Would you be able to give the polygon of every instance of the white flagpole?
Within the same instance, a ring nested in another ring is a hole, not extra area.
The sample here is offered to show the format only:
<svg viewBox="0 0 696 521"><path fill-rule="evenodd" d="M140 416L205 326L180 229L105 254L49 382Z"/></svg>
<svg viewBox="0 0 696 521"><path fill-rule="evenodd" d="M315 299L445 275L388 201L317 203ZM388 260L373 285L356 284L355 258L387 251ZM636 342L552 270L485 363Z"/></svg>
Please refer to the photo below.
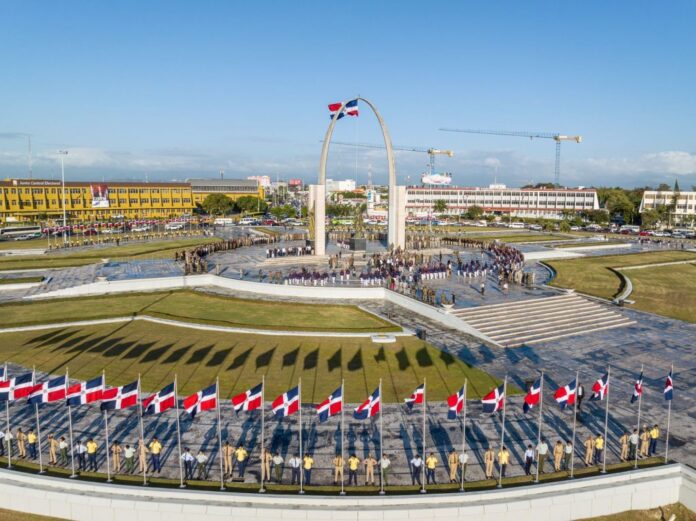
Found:
<svg viewBox="0 0 696 521"><path fill-rule="evenodd" d="M178 448L179 463L180 477L180 488L185 488L183 467L182 456L181 432L180 425L179 409L178 394L178 379L175 373L174 386L174 395L176 415L177 440Z"/></svg>
<svg viewBox="0 0 696 521"><path fill-rule="evenodd" d="M642 390L643 392L642 385L643 371L644 369L643 364L641 364L641 388L640 393L638 397L638 401L637 424L637 431L640 432L641 407L642 397ZM634 457L634 469L638 469L638 446L636 446Z"/></svg>
<svg viewBox="0 0 696 521"><path fill-rule="evenodd" d="M259 491L260 493L264 493L266 491L264 487L264 481L270 479L270 477L264 474L266 468L265 453L265 416L264 412L265 392L265 375L262 375L261 405L261 485Z"/></svg>
<svg viewBox="0 0 696 521"><path fill-rule="evenodd" d="M70 478L75 478L78 476L75 472L74 449L73 433L72 420L72 414L71 412L72 406L68 404L68 412L69 434L69 440L71 455L71 473ZM68 369L66 366L66 386L69 381L68 373Z"/></svg>
<svg viewBox="0 0 696 521"><path fill-rule="evenodd" d="M421 493L426 493L426 489L425 484L426 483L425 460L427 459L426 452L426 443L425 439L426 435L426 380L424 376L423 391L422 418L422 451L423 463L421 467L422 482Z"/></svg>
<svg viewBox="0 0 696 521"><path fill-rule="evenodd" d="M383 453L383 409L382 384L382 380L380 377L379 384L379 430L380 448L380 452ZM383 495L385 494L384 483L384 474L382 465L380 463L380 494Z"/></svg>
<svg viewBox="0 0 696 521"><path fill-rule="evenodd" d="M303 483L304 467L303 440L302 411L301 388L301 376L298 381L298 401L299 423L299 446L300 468L300 489L299 494L304 494Z"/></svg>
<svg viewBox="0 0 696 521"><path fill-rule="evenodd" d="M569 479L574 479L574 466L576 438L577 415L578 399L578 390L580 385L579 378L579 371L576 371L575 387L574 394L574 404L573 423L572 446L571 461Z"/></svg>
<svg viewBox="0 0 696 521"><path fill-rule="evenodd" d="M671 408L672 400L668 400L668 404L667 427L665 445L665 458L664 463L666 464L668 461L669 439L670 427L671 412ZM672 386L673 384L673 365L672 363L670 372L670 376L672 379ZM674 392L674 388L672 391L672 399Z"/></svg>
<svg viewBox="0 0 696 521"><path fill-rule="evenodd" d="M507 398L506 394L507 382L507 373L504 380L503 399L503 411L502 415L501 436L501 441L500 452L502 452L504 446L505 430L506 408L506 404ZM497 488L502 488L502 466L499 460L499 480Z"/></svg>
<svg viewBox="0 0 696 521"><path fill-rule="evenodd" d="M219 376L216 380L216 402L217 422L217 426L219 445L220 474L220 490L223 491L225 490L224 481L224 474L223 451L222 439L221 422L220 406L219 391Z"/></svg>
<svg viewBox="0 0 696 521"><path fill-rule="evenodd" d="M465 454L466 450L466 427L467 405L467 395L468 379L466 377L464 387L464 396L462 424L462 454ZM462 466L461 471L461 484L460 491L464 492L464 469Z"/></svg>
<svg viewBox="0 0 696 521"><path fill-rule="evenodd" d="M45 473L43 468L42 451L41 436L40 423L39 408L37 403L35 403L35 411L37 426L38 451L39 459L39 474Z"/></svg>
<svg viewBox="0 0 696 521"><path fill-rule="evenodd" d="M139 420L140 436L142 445L139 450L140 451L144 452L145 446L144 432L143 415L141 396L141 376L139 373L138 377L137 392L137 398L139 413ZM147 477L147 468L148 466L146 452L145 455L145 460L143 466L143 486L148 486Z"/></svg>
<svg viewBox="0 0 696 521"><path fill-rule="evenodd" d="M110 453L109 438L108 417L107 410L103 411L105 430L105 441L107 472L107 483L111 483L113 480L111 479L110 462L110 458L109 451Z"/></svg>
<svg viewBox="0 0 696 521"><path fill-rule="evenodd" d="M602 469L601 473L606 473L606 457L608 446L608 441L607 437L608 433L609 403L610 381L610 365L607 370L606 396L605 413L604 439L603 460L602 465Z"/></svg>
<svg viewBox="0 0 696 521"><path fill-rule="evenodd" d="M540 386L539 413L538 421L538 425L537 448L540 444L541 440L542 425L543 419L542 413L543 409L543 397L544 375L544 370L541 371ZM536 470L535 483L539 483L539 471L540 473L539 464L537 460Z"/></svg>
<svg viewBox="0 0 696 521"><path fill-rule="evenodd" d="M341 415L340 424L341 434L340 441L341 445L340 450L341 458L343 466L345 467L344 448L344 430L345 426L344 419L344 406L345 400L344 383L344 379L342 379L341 388ZM342 468L341 475L341 488L340 495L345 495L344 482L344 468ZM381 467L381 457L380 459L380 469ZM382 456L384 454L382 450Z"/></svg>
<svg viewBox="0 0 696 521"><path fill-rule="evenodd" d="M11 431L9 409L9 395L7 401L6 399L5 406L6 418L7 428L7 432L10 437L11 435ZM8 453L8 464L7 468L10 469L12 468L12 442L11 440L7 443ZM5 368L4 373L6 381L10 381L8 373L7 363L5 363Z"/></svg>

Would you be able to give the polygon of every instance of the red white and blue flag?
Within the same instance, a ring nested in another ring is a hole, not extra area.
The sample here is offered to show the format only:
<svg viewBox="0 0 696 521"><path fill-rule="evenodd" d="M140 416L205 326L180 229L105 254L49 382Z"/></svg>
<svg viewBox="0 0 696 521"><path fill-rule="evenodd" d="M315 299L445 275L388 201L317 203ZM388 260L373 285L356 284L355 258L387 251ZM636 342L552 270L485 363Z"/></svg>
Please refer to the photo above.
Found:
<svg viewBox="0 0 696 521"><path fill-rule="evenodd" d="M232 398L232 402L235 412L244 411L252 411L261 407L262 407L262 397L263 385L260 384L242 393L237 395Z"/></svg>
<svg viewBox="0 0 696 521"><path fill-rule="evenodd" d="M353 415L355 419L363 420L375 416L380 410L380 404L381 400L379 386L371 395L368 399L363 402L360 406L355 409Z"/></svg>
<svg viewBox="0 0 696 521"><path fill-rule="evenodd" d="M641 396L643 391L643 373L642 370L640 374L634 385L633 392L631 398L631 404L638 400Z"/></svg>
<svg viewBox="0 0 696 521"><path fill-rule="evenodd" d="M493 413L503 409L504 405L505 395L504 389L504 385L501 385L492 390L492 391L482 398L483 412L489 413Z"/></svg>
<svg viewBox="0 0 696 521"><path fill-rule="evenodd" d="M80 382L68 387L66 398L67 398L66 403L69 406L74 406L86 404L101 400L103 391L105 386L104 380L104 376L100 374L100 376L85 382Z"/></svg>
<svg viewBox="0 0 696 521"><path fill-rule="evenodd" d="M673 385L672 370L671 370L666 378L665 385L663 393L665 401L671 401L673 398Z"/></svg>
<svg viewBox="0 0 696 521"><path fill-rule="evenodd" d="M182 405L186 412L190 414L193 419L198 412L200 412L217 408L217 383L216 383L184 399Z"/></svg>
<svg viewBox="0 0 696 521"><path fill-rule="evenodd" d="M589 400L603 400L607 394L608 388L608 373L606 373L601 377L593 384L592 389L593 392Z"/></svg>
<svg viewBox="0 0 696 521"><path fill-rule="evenodd" d="M328 398L316 406L318 416L320 422L324 422L334 415L340 414L343 408L343 404L342 387L340 387L330 394Z"/></svg>
<svg viewBox="0 0 696 521"><path fill-rule="evenodd" d="M158 414L176 406L176 398L174 388L174 383L171 383L157 393L147 397L142 401L143 414Z"/></svg>
<svg viewBox="0 0 696 521"><path fill-rule="evenodd" d="M335 119L340 119L346 115L351 116L357 117L359 115L358 110L358 100L357 99L348 101L343 109L338 115ZM330 112L330 117L334 118L341 108L342 103L333 103L328 105Z"/></svg>
<svg viewBox="0 0 696 521"><path fill-rule="evenodd" d="M102 392L102 401L100 406L101 410L121 410L135 405L138 403L139 393L139 379L130 384L123 386L106 389Z"/></svg>
<svg viewBox="0 0 696 521"><path fill-rule="evenodd" d="M463 409L465 403L464 396L464 387L462 386L455 394L451 395L447 398L448 412L448 419L456 419Z"/></svg>
<svg viewBox="0 0 696 521"><path fill-rule="evenodd" d="M559 403L561 409L564 409L568 406L572 406L575 404L577 392L577 382L575 379L563 387L560 388L555 391L554 396L555 400Z"/></svg>
<svg viewBox="0 0 696 521"><path fill-rule="evenodd" d="M411 410L415 404L422 404L424 400L425 384L420 384L415 390L410 397L404 399L405 403Z"/></svg>
<svg viewBox="0 0 696 521"><path fill-rule="evenodd" d="M26 374L0 382L0 402L5 401L11 401L27 397L30 393L34 385L34 373L26 373Z"/></svg>
<svg viewBox="0 0 696 521"><path fill-rule="evenodd" d="M34 386L28 398L28 402L33 404L48 403L66 399L66 376L61 376L56 378L55 378Z"/></svg>
<svg viewBox="0 0 696 521"><path fill-rule="evenodd" d="M539 404L541 396L541 380L539 379L533 383L525 396L523 404L523 411L526 413L533 408Z"/></svg>
<svg viewBox="0 0 696 521"><path fill-rule="evenodd" d="M295 387L277 397L272 403L272 410L277 418L282 418L296 413L299 409L299 387Z"/></svg>

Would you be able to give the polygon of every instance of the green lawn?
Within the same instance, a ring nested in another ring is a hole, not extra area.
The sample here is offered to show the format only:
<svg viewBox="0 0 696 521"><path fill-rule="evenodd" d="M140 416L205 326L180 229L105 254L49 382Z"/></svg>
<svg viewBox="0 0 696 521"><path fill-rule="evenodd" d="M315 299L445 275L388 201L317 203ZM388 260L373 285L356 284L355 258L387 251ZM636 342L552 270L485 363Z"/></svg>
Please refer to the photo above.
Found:
<svg viewBox="0 0 696 521"><path fill-rule="evenodd" d="M206 237L189 239L177 239L164 241L150 242L127 243L120 246L113 246L102 248L90 248L69 252L60 251L42 255L0 257L0 271L5 270L70 267L94 264L104 258L135 259L142 258L152 259L173 258L175 250L212 242L221 239Z"/></svg>
<svg viewBox="0 0 696 521"><path fill-rule="evenodd" d="M377 386L382 377L384 401L399 402L427 378L429 400L443 400L469 379L469 396L473 399L486 393L500 382L489 375L414 337L397 337L396 343L379 345L366 338L295 337L227 333L197 330L139 322L0 334L0 359L55 374L62 373L68 368L71 378L88 379L105 370L109 385L121 385L134 380L140 372L144 391L154 391L169 383L177 373L180 394L192 393L214 382L220 376L221 396L227 398L259 383L265 374L268 400L298 383L298 378L302 377L302 401L319 403L344 380L347 402L362 402Z"/></svg>
<svg viewBox="0 0 696 521"><path fill-rule="evenodd" d="M675 515L675 521L696 521L696 513L687 509L684 505L677 503L678 504L666 505L661 508L646 510L632 510L613 515L601 516L593 518L587 518L580 521L657 521L670 519L672 515Z"/></svg>
<svg viewBox="0 0 696 521"><path fill-rule="evenodd" d="M28 302L14 302L0 305L0 314L3 318L3 325L15 326L140 315L146 315L182 321L259 329L348 332L399 332L401 328L355 306L345 305L307 304L241 299L237 299L191 291L174 291L136 294L127 294L93 297L43 300Z"/></svg>
<svg viewBox="0 0 696 521"><path fill-rule="evenodd" d="M13 511L4 509L0 509L0 521L62 521L62 518L49 517Z"/></svg>
<svg viewBox="0 0 696 521"><path fill-rule="evenodd" d="M621 281L617 274L613 272L608 268L678 261L696 259L696 254L691 252L677 251L661 251L643 253L618 255L586 257L571 259L549 261L545 262L556 271L557 275L550 285L565 288L571 288L583 293L605 298L614 298L621 289Z"/></svg>
<svg viewBox="0 0 696 521"><path fill-rule="evenodd" d="M42 281L44 277L40 276L34 277L27 277L5 278L0 278L0 285L13 284L34 283Z"/></svg>
<svg viewBox="0 0 696 521"><path fill-rule="evenodd" d="M48 245L48 238L39 238L24 241L6 240L0 241L0 250L23 249L47 249Z"/></svg>
<svg viewBox="0 0 696 521"><path fill-rule="evenodd" d="M652 312L690 322L696 322L696 264L688 264L652 267L625 271L625 275L632 281L633 291L629 299L635 301L635 307L642 310Z"/></svg>

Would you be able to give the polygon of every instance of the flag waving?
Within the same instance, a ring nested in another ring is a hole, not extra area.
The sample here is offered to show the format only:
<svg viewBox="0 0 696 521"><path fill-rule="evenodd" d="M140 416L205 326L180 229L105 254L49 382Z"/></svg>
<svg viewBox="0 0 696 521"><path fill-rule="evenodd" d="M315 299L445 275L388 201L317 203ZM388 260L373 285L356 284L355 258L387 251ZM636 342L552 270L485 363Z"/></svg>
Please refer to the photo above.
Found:
<svg viewBox="0 0 696 521"><path fill-rule="evenodd" d="M60 376L33 387L28 399L28 402L34 404L49 403L65 399L66 395L66 376Z"/></svg>
<svg viewBox="0 0 696 521"><path fill-rule="evenodd" d="M174 390L174 382L165 387L159 392L144 399L142 403L143 413L146 414L159 414L175 406L176 402L176 398Z"/></svg>
<svg viewBox="0 0 696 521"><path fill-rule="evenodd" d="M320 422L325 422L332 416L341 413L343 406L342 387L339 387L325 400L318 405L316 407L317 412Z"/></svg>
<svg viewBox="0 0 696 521"><path fill-rule="evenodd" d="M608 388L608 373L606 373L594 383L592 387L593 394L591 395L590 400L603 400L607 394Z"/></svg>
<svg viewBox="0 0 696 521"><path fill-rule="evenodd" d="M353 415L355 419L363 420L374 416L380 412L380 405L381 399L379 386L370 396L367 400L366 400L358 407L354 411Z"/></svg>
<svg viewBox="0 0 696 521"><path fill-rule="evenodd" d="M554 394L554 398L559 404L561 409L564 409L568 406L572 406L575 404L577 391L577 382L575 379L568 384L556 390Z"/></svg>
<svg viewBox="0 0 696 521"><path fill-rule="evenodd" d="M34 385L33 382L34 373L26 373L26 374L8 379L4 381L0 382L0 402L5 401L11 401L27 397L30 393Z"/></svg>
<svg viewBox="0 0 696 521"><path fill-rule="evenodd" d="M263 385L260 384L248 390L233 397L232 402L235 412L244 411L252 411L261 407L262 407L262 391Z"/></svg>
<svg viewBox="0 0 696 521"><path fill-rule="evenodd" d="M523 404L523 411L526 413L533 408L539 404L541 396L541 380L539 379L533 383L525 396Z"/></svg>
<svg viewBox="0 0 696 521"><path fill-rule="evenodd" d="M405 404L411 409L413 408L414 404L422 404L424 399L425 384L420 384L415 390L410 397L404 399Z"/></svg>
<svg viewBox="0 0 696 521"><path fill-rule="evenodd" d="M136 405L138 402L139 388L139 379L129 384L124 386L106 389L102 392L102 397L101 410L121 410Z"/></svg>
<svg viewBox="0 0 696 521"><path fill-rule="evenodd" d="M664 390L663 392L665 401L671 401L673 398L673 385L672 370L671 370L666 378Z"/></svg>
<svg viewBox="0 0 696 521"><path fill-rule="evenodd" d="M81 382L68 387L66 398L67 398L66 402L68 406L74 406L86 404L101 400L105 384L104 383L104 376L100 374L100 376L85 382Z"/></svg>
<svg viewBox="0 0 696 521"><path fill-rule="evenodd" d="M643 374L642 370L640 374L634 385L634 387L630 402L633 403L637 401L641 397L643 390Z"/></svg>
<svg viewBox="0 0 696 521"><path fill-rule="evenodd" d="M456 419L463 409L465 403L464 396L465 389L462 386L455 394L451 395L447 398L448 412L448 419Z"/></svg>
<svg viewBox="0 0 696 521"><path fill-rule="evenodd" d="M277 418L281 418L292 415L298 411L300 403L299 392L299 387L295 387L277 397L272 403L272 409Z"/></svg>
<svg viewBox="0 0 696 521"><path fill-rule="evenodd" d="M358 99L353 99L355 100L348 101L342 111L338 111L341 109L342 103L333 103L328 105L330 112L330 117L334 118L338 112L338 116L336 118L337 120L343 118L345 115L357 117L359 115L358 110Z"/></svg>
<svg viewBox="0 0 696 521"><path fill-rule="evenodd" d="M194 394L189 396L183 400L183 406L186 412L190 414L193 419L198 412L200 412L217 408L217 383L216 383Z"/></svg>
<svg viewBox="0 0 696 521"><path fill-rule="evenodd" d="M504 408L505 393L504 390L504 385L501 385L492 390L492 391L482 398L483 412L492 413L496 412Z"/></svg>

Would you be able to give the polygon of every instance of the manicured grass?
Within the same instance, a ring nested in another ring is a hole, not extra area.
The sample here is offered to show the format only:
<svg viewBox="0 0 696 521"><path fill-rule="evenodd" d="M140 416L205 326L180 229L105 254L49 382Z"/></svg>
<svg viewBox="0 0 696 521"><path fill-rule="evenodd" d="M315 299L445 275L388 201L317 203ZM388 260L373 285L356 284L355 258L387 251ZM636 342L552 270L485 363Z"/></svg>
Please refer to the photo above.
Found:
<svg viewBox="0 0 696 521"><path fill-rule="evenodd" d="M30 249L48 249L48 239L44 238L39 238L37 239L32 239L23 241L7 240L0 241L0 250Z"/></svg>
<svg viewBox="0 0 696 521"><path fill-rule="evenodd" d="M62 521L62 518L49 517L37 515L18 512L4 509L0 509L0 521Z"/></svg>
<svg viewBox="0 0 696 521"><path fill-rule="evenodd" d="M655 521L671 519L671 515L675 515L675 520L680 521L696 521L696 513L688 509L680 503L670 505L666 505L660 508L645 510L634 510L623 512L618 514L588 518L580 521Z"/></svg>
<svg viewBox="0 0 696 521"><path fill-rule="evenodd" d="M361 402L375 389L382 377L384 401L399 402L427 378L429 400L443 400L462 385L466 377L469 381L469 396L473 399L489 392L499 381L482 372L414 337L398 337L393 344L374 345L369 338L334 338L277 336L227 333L197 330L138 322L0 334L0 359L54 374L64 373L67 367L72 378L90 379L105 369L108 385L122 385L132 381L142 374L142 386L145 391L157 390L171 382L178 375L179 393L183 395L197 391L213 383L219 376L222 397L228 398L257 384L266 376L266 398L270 399L292 387L302 378L302 401L318 403L338 387L344 377L347 402Z"/></svg>
<svg viewBox="0 0 696 521"><path fill-rule="evenodd" d="M40 276L34 277L28 277L6 278L0 278L0 285L13 284L34 283L42 281L44 277Z"/></svg>
<svg viewBox="0 0 696 521"><path fill-rule="evenodd" d="M633 291L629 299L636 301L634 307L646 311L652 312L690 322L696 322L696 264L684 264L680 265L662 266L631 270L627 270L623 273L632 281Z"/></svg>
<svg viewBox="0 0 696 521"><path fill-rule="evenodd" d="M49 254L43 255L0 257L0 271L5 270L49 268L54 268L80 266L98 262L103 258L133 259L142 258L154 259L173 258L174 252L178 250L216 241L221 239L208 237L150 242L126 243L120 246L113 246L102 248L89 248L66 252L63 250Z"/></svg>
<svg viewBox="0 0 696 521"><path fill-rule="evenodd" d="M357 332L399 332L401 328L377 316L350 305L304 304L299 303L238 299L192 291L174 291L137 294L130 294L24 302L16 302L0 305L0 313L3 318L3 325L14 326L141 315L147 315L181 321L258 329L310 331Z"/></svg>
<svg viewBox="0 0 696 521"><path fill-rule="evenodd" d="M564 288L571 288L583 293L605 298L614 298L621 289L621 281L618 275L608 268L631 266L696 259L696 254L684 251L660 251L643 253L619 255L586 257L573 259L548 261L547 264L553 268L557 274L551 285Z"/></svg>

